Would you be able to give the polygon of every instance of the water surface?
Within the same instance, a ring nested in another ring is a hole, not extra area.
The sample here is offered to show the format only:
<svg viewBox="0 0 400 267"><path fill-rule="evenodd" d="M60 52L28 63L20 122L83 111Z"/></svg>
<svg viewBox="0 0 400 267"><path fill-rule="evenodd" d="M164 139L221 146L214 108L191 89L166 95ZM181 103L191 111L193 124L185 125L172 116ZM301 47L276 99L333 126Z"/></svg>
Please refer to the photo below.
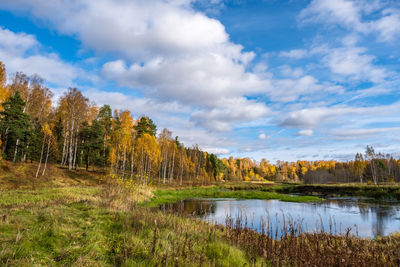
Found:
<svg viewBox="0 0 400 267"><path fill-rule="evenodd" d="M266 221L270 220L273 230L278 229L278 237L280 234L284 215L286 224L290 220L302 225L302 230L308 232L324 230L324 231L338 234L343 233L349 228L351 228L350 234L367 237L385 236L389 234L400 230L400 203L371 203L352 198L346 199L332 199L317 203L302 203L284 202L277 200L247 200L225 199L190 199L171 204L164 204L160 208L164 210L173 210L188 215L198 217L209 222L220 224L225 224L228 215L235 221L238 217L242 218L242 222L247 221L247 227L260 231L262 227L262 221Z"/></svg>

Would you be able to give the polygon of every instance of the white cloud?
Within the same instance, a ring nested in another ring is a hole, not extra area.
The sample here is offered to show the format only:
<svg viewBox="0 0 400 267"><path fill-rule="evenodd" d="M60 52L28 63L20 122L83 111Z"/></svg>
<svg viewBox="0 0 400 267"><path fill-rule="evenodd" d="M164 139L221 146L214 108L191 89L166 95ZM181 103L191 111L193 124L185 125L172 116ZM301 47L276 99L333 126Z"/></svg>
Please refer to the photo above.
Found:
<svg viewBox="0 0 400 267"><path fill-rule="evenodd" d="M293 68L287 65L284 65L280 67L281 72L283 76L289 77L298 78L304 75L304 71L300 68L299 67Z"/></svg>
<svg viewBox="0 0 400 267"><path fill-rule="evenodd" d="M100 104L111 104L113 108L130 110L137 116L145 114L153 118L160 128L169 127L187 145L198 143L201 148L213 153L226 154L239 147L244 151L255 151L260 149L260 142L254 137L253 144L243 137L243 142L227 138L224 132L249 127L274 127L273 122L282 122L279 126L296 128L298 135L315 137L297 139L304 141L318 138L325 131L320 126L329 125L329 130L342 125L363 128L366 122L375 123L390 113L399 115L394 105L373 107L353 107L345 105L328 106L338 101L335 95L344 93L348 82L353 83L368 81L376 83L373 89L356 92L356 85L352 88L358 97L391 91L381 84L388 82L390 73L385 68L374 65L378 60L364 48L357 47L363 34L376 32L383 41L395 41L398 35L398 14L396 10L383 10L380 5L366 5L364 1L312 1L299 17L305 22L317 22L338 25L351 31L349 35L339 41L344 47L334 48L330 45L281 52L279 60L318 58L314 73L312 63L299 68L295 66L276 66L273 58L262 58L269 63L253 61L255 54L244 50L242 46L232 42L222 23L192 8L193 1L199 1L213 8L224 3L220 0L108 0L90 1L2 0L0 7L27 14L60 33L72 36L82 42L83 50L92 50L97 57L105 54L108 61L100 68L104 77L143 95L139 98L116 92L105 92L86 88L83 93ZM0 47L0 59L6 58L10 69L38 72L47 79L65 84L73 82L77 75L77 69L59 59L55 54L43 53L35 37L24 34L11 34L2 32ZM263 132L257 137L261 140L273 138L281 147L289 142L278 128L276 135L266 136ZM321 66L332 71L334 83L324 80L325 71L320 75ZM84 62L98 68L105 58L92 58ZM364 14L373 14L374 20L365 20ZM352 93L346 92L343 96L351 100ZM327 133L332 138L339 138L339 134Z"/></svg>
<svg viewBox="0 0 400 267"><path fill-rule="evenodd" d="M243 65L233 63L232 59L219 55L206 53L192 56L185 56L168 59L164 58L157 58L144 64L134 64L128 67L123 61L116 61L105 64L103 70L104 75L110 79L116 80L120 85L129 86L136 88L142 88L143 93L147 95L155 98L167 100L174 99L186 104L201 106L219 107L225 105L225 98L241 98L244 94L248 95L254 93L261 92L266 83L262 81L254 74L246 73Z"/></svg>
<svg viewBox="0 0 400 267"><path fill-rule="evenodd" d="M231 153L231 151L229 149L213 147L204 147L204 150L209 153L212 153L218 155L226 155Z"/></svg>
<svg viewBox="0 0 400 267"><path fill-rule="evenodd" d="M29 35L25 33L15 33L5 28L1 27L0 28L0 41L1 39L0 46L1 48L11 54L16 55L22 55L30 49L37 47L39 44L35 37L33 35Z"/></svg>
<svg viewBox="0 0 400 267"><path fill-rule="evenodd" d="M387 76L385 68L381 67L374 66L373 63L375 61L375 57L371 55L365 54L366 49L361 47L345 47L343 48L330 49L326 56L325 56L323 60L333 73L349 77L353 79L371 81L376 83L383 81L386 76Z"/></svg>
<svg viewBox="0 0 400 267"><path fill-rule="evenodd" d="M329 0L313 0L306 8L302 10L299 17L305 22L317 22L330 23L334 24L338 23L350 28L355 28L360 31L366 31L365 26L362 25L361 20L360 8L355 2L346 0L337 0L333 1Z"/></svg>
<svg viewBox="0 0 400 267"><path fill-rule="evenodd" d="M300 78L294 79L280 79L282 80L277 79L273 80L273 86L268 92L268 93L273 101L288 102L294 101L298 100L301 96L308 95L312 94L325 89L318 81L317 79L310 75L307 75Z"/></svg>
<svg viewBox="0 0 400 267"><path fill-rule="evenodd" d="M102 70L103 76L119 84L142 92L146 98L165 103L176 102L184 106L189 106L197 112L192 115L192 120L198 125L215 130L228 130L234 128L234 124L264 116L267 110L265 104L247 100L247 97L261 93L270 85L269 81L246 69L255 56L254 52L244 52L242 46L231 42L225 28L219 21L193 9L191 0L115 1L108 0L90 1L79 0L66 2L61 0L50 1L6 0L0 3L0 7L31 14L39 20L43 20L61 33L75 36L80 39L85 47L101 53L108 52L114 59L104 64ZM229 105L233 103L241 112L237 112ZM221 116L227 116L227 120L222 120ZM211 4L220 4L213 0Z"/></svg>
<svg viewBox="0 0 400 267"><path fill-rule="evenodd" d="M143 60L161 55L194 51L206 50L210 47L228 42L228 36L223 25L218 21L191 10L189 0L176 1L172 0L160 1L113 1L109 0L89 1L67 1L57 0L53 1L5 0L0 3L0 7L8 8L12 10L28 12L41 20L48 22L61 33L77 35L87 47L101 52L106 51L115 51L133 60Z"/></svg>
<svg viewBox="0 0 400 267"><path fill-rule="evenodd" d="M313 130L309 129L303 129L305 130L301 130L297 133L301 136L312 136L313 134Z"/></svg>
<svg viewBox="0 0 400 267"><path fill-rule="evenodd" d="M312 129L330 123L342 124L343 125L350 123L354 126L355 122L351 120L355 118L359 121L368 118L374 117L373 121L379 121L379 118L383 118L389 115L393 115L397 111L400 106L399 102L389 105L381 105L370 107L355 107L343 105L339 105L330 107L317 107L299 110L291 112L281 123L280 125L284 127L289 127L305 129Z"/></svg>
<svg viewBox="0 0 400 267"><path fill-rule="evenodd" d="M335 129L330 132L336 139L343 140L356 140L368 138L374 138L378 135L382 137L382 134L388 133L392 135L395 133L399 134L400 130L400 127L393 127L391 128L383 128L351 129Z"/></svg>
<svg viewBox="0 0 400 267"><path fill-rule="evenodd" d="M193 121L198 125L208 129L219 131L231 131L233 126L231 126L239 123L251 121L264 116L268 116L269 110L264 104L242 98L243 99L231 99L233 100L226 99L226 105L222 108L206 109L199 111L193 113L191 119Z"/></svg>
<svg viewBox="0 0 400 267"><path fill-rule="evenodd" d="M260 135L259 133L258 139L262 140L266 140L267 139L267 135L266 137L265 133L261 133Z"/></svg>
<svg viewBox="0 0 400 267"><path fill-rule="evenodd" d="M371 23L371 27L376 30L379 34L382 41L390 42L395 40L397 38L396 37L400 36L400 10L387 9L382 12L385 16L384 16L376 21Z"/></svg>
<svg viewBox="0 0 400 267"><path fill-rule="evenodd" d="M41 45L33 35L29 35L25 33L15 33L7 29L0 27L0 59L6 66L8 73L13 73L21 71L29 75L37 74L49 82L62 86L73 86L73 81L81 71L70 64L63 62L56 54L50 53L40 52Z"/></svg>
<svg viewBox="0 0 400 267"><path fill-rule="evenodd" d="M304 49L295 49L293 50L287 51L283 51L278 54L282 57L285 57L299 59L306 57L308 55L308 51Z"/></svg>
<svg viewBox="0 0 400 267"><path fill-rule="evenodd" d="M94 101L99 105L109 104L112 108L120 110L129 110L137 116L143 115L145 114L149 116L157 118L161 122L161 118L165 119L167 114L171 115L176 114L187 114L190 110L186 107L176 102L160 102L153 99L145 98L132 97L119 92L111 91L112 92L102 91L98 90L89 88L84 90L85 96Z"/></svg>
<svg viewBox="0 0 400 267"><path fill-rule="evenodd" d="M397 9L389 8L385 8L385 3L378 1L373 1L363 0L359 1L345 0L337 0L333 1L329 0L313 0L308 6L301 11L299 18L303 23L314 23L319 22L330 26L339 25L353 31L365 34L372 33L377 33L379 37L378 41L390 42L400 37L400 11ZM374 12L378 14L372 17L377 19L368 19L367 15L369 15Z"/></svg>

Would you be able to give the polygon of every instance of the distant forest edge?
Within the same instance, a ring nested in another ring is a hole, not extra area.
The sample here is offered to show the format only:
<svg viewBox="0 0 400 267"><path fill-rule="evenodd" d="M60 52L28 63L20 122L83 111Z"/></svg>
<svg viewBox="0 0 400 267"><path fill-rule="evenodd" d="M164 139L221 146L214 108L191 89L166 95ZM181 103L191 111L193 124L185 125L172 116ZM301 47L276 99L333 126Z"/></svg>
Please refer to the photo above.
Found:
<svg viewBox="0 0 400 267"><path fill-rule="evenodd" d="M57 164L70 170L80 168L109 170L118 177L125 179L131 179L144 184L156 181L164 183L205 183L224 180L262 181L267 180L285 182L326 183L344 183L357 182L378 184L400 182L400 160L383 153L377 153L368 145L364 154L357 154L354 160L347 162L325 161L304 161L290 162L278 161L275 165L264 159L259 162L246 158L237 158L219 159L216 155L202 151L198 146L186 147L179 141L178 137L173 138L171 131L164 129L157 136L157 128L151 119L145 116L134 119L129 111L112 110L108 104L98 108L76 88L69 88L54 106L52 102L53 94L41 78L36 75L30 77L20 72L16 73L8 83L5 66L0 61L0 144L1 150L0 159L16 162L38 162L36 177L45 175L48 163Z"/></svg>

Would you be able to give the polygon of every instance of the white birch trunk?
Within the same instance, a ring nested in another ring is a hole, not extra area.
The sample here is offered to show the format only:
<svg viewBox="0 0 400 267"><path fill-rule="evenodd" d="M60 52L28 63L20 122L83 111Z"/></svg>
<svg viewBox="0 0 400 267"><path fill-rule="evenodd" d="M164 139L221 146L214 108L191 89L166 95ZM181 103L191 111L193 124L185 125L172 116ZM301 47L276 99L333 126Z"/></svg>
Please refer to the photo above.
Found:
<svg viewBox="0 0 400 267"><path fill-rule="evenodd" d="M40 159L36 173L35 177L37 178L39 173L42 161L44 151L45 139L45 135L43 138L41 153Z"/></svg>
<svg viewBox="0 0 400 267"><path fill-rule="evenodd" d="M44 168L42 174L43 177L46 171L48 159L50 148L51 142L51 138L49 138L47 148L46 158Z"/></svg>

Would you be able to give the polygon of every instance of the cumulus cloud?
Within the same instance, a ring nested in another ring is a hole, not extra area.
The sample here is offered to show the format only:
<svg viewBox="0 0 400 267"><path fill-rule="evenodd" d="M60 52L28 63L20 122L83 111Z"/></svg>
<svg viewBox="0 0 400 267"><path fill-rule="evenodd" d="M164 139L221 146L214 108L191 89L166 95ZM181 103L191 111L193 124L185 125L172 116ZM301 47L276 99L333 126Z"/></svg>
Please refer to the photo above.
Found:
<svg viewBox="0 0 400 267"><path fill-rule="evenodd" d="M361 22L361 7L352 1L344 0L329 1L331 0L313 0L306 8L302 10L299 16L303 22L320 22L336 24L341 24L347 27L355 28L360 31L366 31L365 26Z"/></svg>
<svg viewBox="0 0 400 267"><path fill-rule="evenodd" d="M94 101L99 105L103 105L107 104L118 110L130 110L134 114L138 116L145 114L154 118L158 118L158 121L162 121L162 119L166 119L167 114L173 115L174 114L185 114L190 111L187 107L173 101L169 102L160 102L153 99L133 97L120 92L112 91L101 91L93 88L89 88L84 90L85 96Z"/></svg>
<svg viewBox="0 0 400 267"><path fill-rule="evenodd" d="M40 52L41 45L34 36L24 33L15 33L7 29L0 27L0 58L6 66L8 73L14 73L18 71L21 71L29 75L37 74L49 82L62 86L70 86L81 71L77 68L70 64L63 62L56 54L52 53Z"/></svg>
<svg viewBox="0 0 400 267"><path fill-rule="evenodd" d="M175 99L185 104L214 107L225 106L225 98L240 98L244 95L250 95L261 91L265 85L255 74L245 73L243 65L236 64L229 58L220 55L204 54L167 59L163 58L157 58L144 64L134 64L128 67L121 61L110 62L104 65L103 70L104 75L110 79L116 80L120 85L129 86L142 89L145 94L149 96L161 99Z"/></svg>
<svg viewBox="0 0 400 267"><path fill-rule="evenodd" d="M335 129L330 132L336 139L343 140L356 140L368 138L374 138L378 135L385 134L385 133L393 135L394 133L398 134L400 131L400 127L393 127L389 128L383 128L351 129Z"/></svg>
<svg viewBox="0 0 400 267"><path fill-rule="evenodd" d="M152 1L132 0L65 1L61 0L1 0L0 8L26 14L59 33L71 36L81 41L83 50L93 51L96 58L85 60L101 71L102 77L135 92L140 91L140 98L117 92L107 92L85 88L85 94L99 104L110 104L117 109L129 109L137 116L143 114L151 116L160 128L167 126L188 145L197 143L209 152L223 154L232 152L232 147L240 147L241 151L256 151L262 143L255 138L253 145L246 142L239 144L224 136L224 132L243 127L263 126L277 120L279 125L268 125L296 129L298 135L307 136L315 135L315 141L322 132L320 126L325 125L353 124L370 119L372 124L389 112L397 114L394 106L360 107L333 104L338 99L326 97L340 94L352 101L357 98L347 91L348 83L373 82L375 88L352 91L360 97L393 92L399 84L393 84L390 91L386 85L391 74L388 69L376 65L379 59L364 47L358 47L360 36L375 32L383 42L391 42L399 36L399 14L397 10L385 8L376 1L314 0L300 14L300 20L305 23L318 22L331 27L339 26L350 31L346 37L339 41L341 48L329 43L318 47L314 42L310 49L300 48L273 54L279 61L293 59L311 60L300 68L295 65L276 66L273 58L266 64L265 59L255 61L255 53L246 51L240 44L234 43L221 22L194 9L194 5L212 9L223 7L224 0L156 0ZM77 68L60 60L56 54L43 52L35 36L0 29L0 57L11 71L22 70L27 73L36 72L52 82L70 84L77 76ZM284 144L284 135L274 138L280 145ZM272 138L262 133L257 138L262 140ZM330 136L339 139L340 135L331 131ZM312 138L297 138L306 141ZM365 14L372 14L367 20ZM332 75L325 75L328 69Z"/></svg>
<svg viewBox="0 0 400 267"><path fill-rule="evenodd" d="M81 0L65 2L61 0L49 1L5 0L0 3L0 7L28 13L49 24L61 33L77 36L86 48L101 52L109 52L115 59L103 64L102 73L107 79L115 81L120 85L139 90L148 98L167 103L175 102L192 107L196 112L190 117L197 125L213 130L231 130L235 123L258 118L265 115L267 110L265 104L247 100L247 97L263 92L270 84L258 75L247 71L247 67L256 55L252 52L244 52L242 46L231 42L225 28L219 21L192 9L192 0L120 1L103 0L95 1L85 1ZM232 104L241 112L235 111ZM211 4L220 3L213 0Z"/></svg>
<svg viewBox="0 0 400 267"><path fill-rule="evenodd" d="M110 0L88 1L66 1L58 0L53 1L5 0L0 3L0 7L22 12L26 12L46 22L63 34L72 34L78 36L86 47L100 51L114 51L134 60L143 60L161 55L193 51L206 50L210 47L228 42L228 36L223 25L217 20L209 18L202 14L194 11L190 8L191 1L187 0L145 1L114 1Z"/></svg>
<svg viewBox="0 0 400 267"><path fill-rule="evenodd" d="M392 41L400 37L400 10L393 8L385 8L385 3L378 1L373 1L363 0L359 1L345 0L337 0L333 1L329 0L313 0L308 6L301 11L299 18L303 23L322 23L328 25L339 25L348 29L364 34L373 33L377 33L379 37L377 40L386 42L388 41ZM378 14L372 17L376 19L368 19L367 15L374 13Z"/></svg>
<svg viewBox="0 0 400 267"><path fill-rule="evenodd" d="M273 85L271 89L268 92L272 100L276 101L285 102L289 102L298 100L301 96L308 95L312 94L325 88L320 84L316 78L310 75L306 75L300 78L288 79L275 79L272 81Z"/></svg>
<svg viewBox="0 0 400 267"><path fill-rule="evenodd" d="M266 137L265 133L261 133L260 135L259 133L258 139L262 140L266 140L267 139L267 135Z"/></svg>
<svg viewBox="0 0 400 267"><path fill-rule="evenodd" d="M303 129L305 130L300 130L298 133L298 135L303 136L312 136L313 134L313 130L309 129Z"/></svg>
<svg viewBox="0 0 400 267"><path fill-rule="evenodd" d="M205 127L203 128L211 129L219 131L228 131L232 130L232 126L238 123L251 121L264 116L268 116L269 110L265 105L265 104L245 99L235 99L233 100L227 99L226 106L222 108L216 108L209 110L204 110L198 111L193 113L191 119L193 121L198 125Z"/></svg>
<svg viewBox="0 0 400 267"><path fill-rule="evenodd" d="M209 147L204 147L203 149L209 153L212 153L218 155L226 155L231 153L231 151L230 150L225 148Z"/></svg>
<svg viewBox="0 0 400 267"><path fill-rule="evenodd" d="M358 120L374 116L374 120L378 120L378 118L382 118L391 114L399 108L400 103L398 102L389 105L380 105L369 107L355 107L342 105L327 107L317 107L299 110L291 112L280 124L283 127L288 127L306 129L312 129L318 126L319 127L324 124L335 122L338 124L346 124L346 120L344 116L357 116Z"/></svg>
<svg viewBox="0 0 400 267"><path fill-rule="evenodd" d="M288 51L283 51L278 54L282 57L286 57L290 58L299 59L306 57L308 55L308 51L304 49L296 49Z"/></svg>
<svg viewBox="0 0 400 267"><path fill-rule="evenodd" d="M342 48L330 49L328 54L323 59L326 65L330 68L332 72L337 74L346 76L354 79L371 81L376 83L383 81L386 76L387 76L385 68L381 67L374 66L373 64L375 57L371 55L366 54L366 49L361 47L346 47Z"/></svg>
<svg viewBox="0 0 400 267"><path fill-rule="evenodd" d="M371 27L379 33L381 41L385 41L390 42L396 39L396 37L400 36L400 12L399 10L391 9L386 9L381 12L384 16L376 21L371 23Z"/></svg>

